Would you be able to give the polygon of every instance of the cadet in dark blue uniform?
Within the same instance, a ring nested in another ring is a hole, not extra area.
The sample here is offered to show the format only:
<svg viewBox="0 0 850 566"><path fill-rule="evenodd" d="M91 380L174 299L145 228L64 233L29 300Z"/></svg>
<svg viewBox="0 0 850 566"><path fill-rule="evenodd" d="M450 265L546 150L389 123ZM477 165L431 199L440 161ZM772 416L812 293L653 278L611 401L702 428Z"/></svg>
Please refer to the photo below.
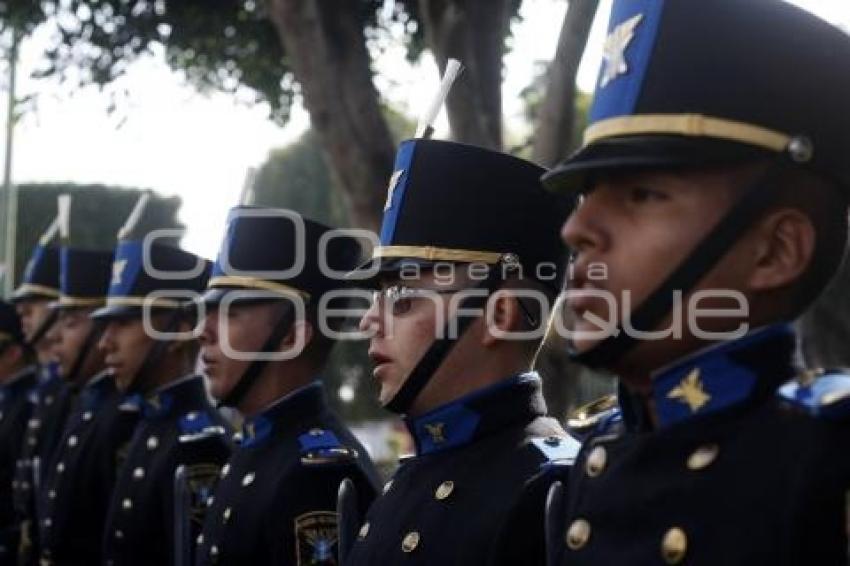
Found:
<svg viewBox="0 0 850 566"><path fill-rule="evenodd" d="M794 367L795 335L789 324L823 289L841 260L847 236L847 198L850 187L850 36L813 16L780 0L725 0L685 1L617 0L614 4L603 65L585 137L586 146L543 179L549 187L581 193L580 205L563 226L562 236L575 255L567 302L575 317L570 347L577 361L615 371L620 377L619 409L602 415L588 436L563 492L552 491L548 529L551 564L833 565L847 563L848 421L850 414L850 376L837 371L821 375Z"/></svg>
<svg viewBox="0 0 850 566"><path fill-rule="evenodd" d="M23 438L32 407L28 397L37 384L37 367L34 362L34 355L26 344L19 318L13 306L0 300L0 564L17 564L20 529L14 510L12 489L18 457L22 447Z"/></svg>
<svg viewBox="0 0 850 566"><path fill-rule="evenodd" d="M402 143L390 183L379 245L374 251L374 262L352 277L373 268L371 281L381 286L361 322L361 330L373 332L369 350L384 406L403 415L417 447L415 456L405 461L363 520L346 517L344 523L355 525L353 533L344 533L343 542L353 541L345 564L484 564L501 559L498 543L505 536L533 552L541 550L524 541L542 530L543 508L525 518L525 532L502 532L524 483L553 459L571 460L578 446L547 413L539 376L530 370L545 329L545 319L561 285L566 253L557 236L557 228L567 211L567 201L545 192L539 182L541 167L501 153L450 142L415 139ZM477 314L486 304L488 316Z"/></svg>
<svg viewBox="0 0 850 566"><path fill-rule="evenodd" d="M11 298L21 318L23 331L28 344L36 353L39 365L39 382L37 390L32 393L30 400L33 405L32 414L28 423L13 482L15 508L21 527L20 564L32 564L37 562L39 555L35 488L43 483L46 467L58 442L71 400L71 390L59 375L58 366L52 358L52 351L48 333L55 321L57 312L47 308L59 295L59 248L50 244L46 236L33 252L25 270L23 280Z"/></svg>
<svg viewBox="0 0 850 566"><path fill-rule="evenodd" d="M103 360L103 355L95 348L101 329L88 317L94 309L104 304L112 270L112 252L66 248L61 253L62 293L55 307L59 310L59 319L51 333L57 333L54 351L61 366L61 373L76 395L57 447L46 473L45 482L37 494L42 564L97 564L101 562L102 537L108 504L119 467L138 416L138 407L126 404Z"/></svg>
<svg viewBox="0 0 850 566"><path fill-rule="evenodd" d="M208 312L201 340L203 359L210 377L213 395L245 416L241 443L224 469L198 541L197 564L279 565L336 564L338 537L336 505L338 485L346 478L352 480L360 496L355 506L363 513L374 497L379 480L365 449L327 405L319 375L335 342L322 326L323 295L344 288L344 275L356 266L362 249L354 239L344 236L334 237L329 228L286 210L239 207L230 212L226 237L205 296ZM336 329L340 319L328 319L329 328ZM330 306L344 308L331 300Z"/></svg>
<svg viewBox="0 0 850 566"><path fill-rule="evenodd" d="M210 403L202 376L193 373L198 347L191 330L196 326L197 312L190 296L204 291L209 273L209 263L187 252L166 245L152 244L148 250L149 268L145 268L143 241L122 241L116 250L106 307L93 312L92 318L106 324L99 346L106 354L106 364L111 368L120 391L141 396L142 417L130 445L113 493L104 538L104 561L118 565L188 563L188 558L176 559L177 546L181 557L185 555L199 532L207 499L230 452L230 427ZM185 469L185 485L193 502L190 509L175 502L175 472L180 465ZM161 339L151 335L146 324L167 335Z"/></svg>

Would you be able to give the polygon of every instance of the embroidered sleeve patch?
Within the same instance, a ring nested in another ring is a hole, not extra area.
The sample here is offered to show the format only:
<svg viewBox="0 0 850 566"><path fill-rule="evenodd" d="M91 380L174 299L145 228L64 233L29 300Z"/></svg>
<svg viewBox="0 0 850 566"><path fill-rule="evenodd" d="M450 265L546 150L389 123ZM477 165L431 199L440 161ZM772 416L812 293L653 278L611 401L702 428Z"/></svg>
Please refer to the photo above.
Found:
<svg viewBox="0 0 850 566"><path fill-rule="evenodd" d="M186 466L186 480L190 496L190 517L193 524L202 525L207 507L207 501L212 496L218 481L221 467L217 464L205 463Z"/></svg>
<svg viewBox="0 0 850 566"><path fill-rule="evenodd" d="M338 528L338 513L327 511L315 511L298 516L295 520L295 534L296 562L297 566L316 565L324 565L328 566L337 564Z"/></svg>

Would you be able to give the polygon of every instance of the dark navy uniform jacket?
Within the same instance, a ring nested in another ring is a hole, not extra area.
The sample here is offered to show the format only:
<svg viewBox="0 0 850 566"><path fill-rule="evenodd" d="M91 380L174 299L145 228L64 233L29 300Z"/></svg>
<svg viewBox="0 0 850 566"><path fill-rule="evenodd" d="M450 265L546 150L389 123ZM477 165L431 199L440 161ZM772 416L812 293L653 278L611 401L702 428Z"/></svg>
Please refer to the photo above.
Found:
<svg viewBox="0 0 850 566"><path fill-rule="evenodd" d="M621 408L601 421L587 439L569 477L562 528L550 552L565 565L635 564L742 565L834 565L847 563L846 494L850 486L848 436L850 377L838 373L814 379L807 373L790 382L797 373L791 364L795 340L790 328L779 326L759 330L735 341L722 343L687 358L653 376L653 420L644 404L621 390Z"/></svg>
<svg viewBox="0 0 850 566"><path fill-rule="evenodd" d="M32 408L16 467L15 478L12 485L15 510L22 527L22 538L23 556L26 563L37 562L40 552L38 538L38 529L39 511L37 507L36 487L43 485L48 465L58 444L64 424L74 398L74 391L58 374L54 365L39 366L39 383L29 398Z"/></svg>
<svg viewBox="0 0 850 566"><path fill-rule="evenodd" d="M320 383L313 383L288 395L245 423L242 443L223 470L198 541L196 564L279 565L336 564L338 540L337 493L342 479L349 478L353 481L360 497L360 509L364 512L373 499L379 485L378 476L364 448L328 407Z"/></svg>
<svg viewBox="0 0 850 566"><path fill-rule="evenodd" d="M108 504L117 475L117 470L125 455L128 442L138 419L138 407L126 402L109 373L103 372L83 387L75 400L39 495L40 519L40 533L42 564L100 564L102 540Z"/></svg>
<svg viewBox="0 0 850 566"><path fill-rule="evenodd" d="M221 467L228 459L231 449L230 425L219 415L208 399L202 376L193 375L164 386L142 402L142 418L133 436L112 497L104 536L104 559L107 564L126 565L166 565L174 562L175 498L174 478L176 469L182 465L186 466L188 483L193 492L195 505L183 512L191 513L195 537L199 532L206 501L218 479ZM188 536L186 542L194 543L194 536Z"/></svg>
<svg viewBox="0 0 850 566"><path fill-rule="evenodd" d="M19 530L14 508L12 491L18 457L22 446L24 434L33 407L29 401L29 395L37 382L37 369L35 365L21 370L0 387L0 564L14 564L17 559L17 547Z"/></svg>
<svg viewBox="0 0 850 566"><path fill-rule="evenodd" d="M520 537L521 533L504 533L504 527L526 482L552 459L574 457L578 447L575 441L567 437L556 421L547 417L540 381L536 374L524 374L479 391L406 422L416 442L417 455L405 461L369 511L346 561L347 565L407 564L438 565L465 565L486 564L500 560L499 540L505 536ZM537 518L529 519L541 527L543 510L539 509Z"/></svg>

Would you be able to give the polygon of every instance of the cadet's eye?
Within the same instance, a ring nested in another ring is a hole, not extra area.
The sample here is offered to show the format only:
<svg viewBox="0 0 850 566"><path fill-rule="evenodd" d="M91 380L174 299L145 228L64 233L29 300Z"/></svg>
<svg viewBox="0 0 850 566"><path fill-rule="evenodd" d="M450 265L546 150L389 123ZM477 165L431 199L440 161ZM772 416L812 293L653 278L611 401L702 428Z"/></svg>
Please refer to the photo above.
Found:
<svg viewBox="0 0 850 566"><path fill-rule="evenodd" d="M644 187L637 186L630 189L628 197L630 202L637 204L640 204L651 201L663 200L666 196L661 192Z"/></svg>

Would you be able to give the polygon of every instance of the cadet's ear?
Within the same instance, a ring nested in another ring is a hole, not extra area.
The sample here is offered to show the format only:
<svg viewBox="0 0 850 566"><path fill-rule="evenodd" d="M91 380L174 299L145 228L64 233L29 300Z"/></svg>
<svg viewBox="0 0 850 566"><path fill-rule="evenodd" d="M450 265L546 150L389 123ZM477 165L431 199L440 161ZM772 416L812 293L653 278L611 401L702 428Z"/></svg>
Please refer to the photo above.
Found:
<svg viewBox="0 0 850 566"><path fill-rule="evenodd" d="M784 208L768 213L756 226L754 268L749 279L750 289L754 291L772 291L793 284L810 266L816 248L816 230L809 216L795 208Z"/></svg>
<svg viewBox="0 0 850 566"><path fill-rule="evenodd" d="M484 319L485 327L482 336L482 345L486 347L494 345L499 340L504 339L504 333L515 332L520 329L522 314L517 300L513 292L509 289L500 289L491 296L487 303L487 311Z"/></svg>
<svg viewBox="0 0 850 566"><path fill-rule="evenodd" d="M306 348L312 338L314 333L314 329L311 323L305 320L296 320L281 342L278 349L279 352L289 352L296 348L298 355Z"/></svg>

